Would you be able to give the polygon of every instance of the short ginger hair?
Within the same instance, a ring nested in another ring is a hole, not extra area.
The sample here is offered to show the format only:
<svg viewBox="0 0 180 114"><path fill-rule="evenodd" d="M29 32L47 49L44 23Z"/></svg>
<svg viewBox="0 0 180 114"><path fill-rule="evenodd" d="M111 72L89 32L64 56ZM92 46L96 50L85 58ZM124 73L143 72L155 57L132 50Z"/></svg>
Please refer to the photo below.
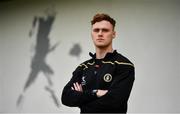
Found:
<svg viewBox="0 0 180 114"><path fill-rule="evenodd" d="M116 21L111 17L107 14L101 13L102 14L99 13L95 15L94 16L92 22L91 20L91 25L95 24L97 22L103 21L104 20L110 22L113 26L113 30L115 27Z"/></svg>

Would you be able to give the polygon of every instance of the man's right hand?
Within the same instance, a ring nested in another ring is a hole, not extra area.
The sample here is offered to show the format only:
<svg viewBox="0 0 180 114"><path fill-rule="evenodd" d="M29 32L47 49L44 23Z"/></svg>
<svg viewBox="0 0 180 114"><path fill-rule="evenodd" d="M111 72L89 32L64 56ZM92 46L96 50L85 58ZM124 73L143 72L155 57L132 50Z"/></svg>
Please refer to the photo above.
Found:
<svg viewBox="0 0 180 114"><path fill-rule="evenodd" d="M98 88L97 94L96 92L97 97L101 97L105 95L108 91L109 90L99 90Z"/></svg>

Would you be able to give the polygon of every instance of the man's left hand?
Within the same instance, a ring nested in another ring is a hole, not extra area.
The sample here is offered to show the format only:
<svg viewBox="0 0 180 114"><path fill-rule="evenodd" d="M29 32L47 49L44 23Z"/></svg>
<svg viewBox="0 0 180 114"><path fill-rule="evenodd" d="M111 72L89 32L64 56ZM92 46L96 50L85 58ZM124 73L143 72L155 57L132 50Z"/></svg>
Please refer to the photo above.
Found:
<svg viewBox="0 0 180 114"><path fill-rule="evenodd" d="M83 92L82 85L77 82L75 83L73 83L73 87L71 87L71 89L76 91Z"/></svg>

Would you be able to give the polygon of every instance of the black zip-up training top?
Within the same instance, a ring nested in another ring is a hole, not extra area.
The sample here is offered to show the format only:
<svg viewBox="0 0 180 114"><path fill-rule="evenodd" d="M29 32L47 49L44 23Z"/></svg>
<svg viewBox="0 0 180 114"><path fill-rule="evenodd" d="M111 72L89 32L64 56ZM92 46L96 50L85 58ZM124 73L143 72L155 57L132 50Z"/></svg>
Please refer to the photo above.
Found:
<svg viewBox="0 0 180 114"><path fill-rule="evenodd" d="M127 111L127 103L133 84L135 78L134 73L134 66L127 58L120 54L116 52L116 50L112 53L107 53L105 57L102 59L96 59L96 54L89 53L92 58L86 61L79 65L73 73L73 75L71 79L64 88L62 94L61 99L63 104L72 107L79 107L81 111L81 113L126 113ZM99 98L91 91L95 90L96 89L108 90L108 92L103 96ZM71 89L71 88L75 82L82 84L83 92L79 92Z"/></svg>

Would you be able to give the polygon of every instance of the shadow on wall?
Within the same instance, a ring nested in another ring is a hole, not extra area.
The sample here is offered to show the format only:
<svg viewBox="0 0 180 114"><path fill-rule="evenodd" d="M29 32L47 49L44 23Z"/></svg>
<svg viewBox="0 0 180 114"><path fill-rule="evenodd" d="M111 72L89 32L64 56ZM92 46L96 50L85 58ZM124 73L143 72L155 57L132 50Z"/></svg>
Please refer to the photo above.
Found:
<svg viewBox="0 0 180 114"><path fill-rule="evenodd" d="M60 104L58 99L55 94L54 90L52 89L53 85L53 83L51 77L54 73L54 72L50 66L46 63L46 56L51 52L55 50L55 48L60 44L58 43L54 44L56 45L50 46L50 41L48 37L51 30L52 25L55 19L56 13L53 8L49 8L44 11L45 15L45 17L41 16L39 17L35 16L32 24L32 28L30 31L29 36L31 37L34 32L36 24L38 26L36 40L35 53L32 59L31 64L31 70L29 74L28 78L24 86L23 92L20 94L17 100L16 105L17 107L21 105L22 105L25 95L25 93L30 86L34 83L37 78L37 77L40 72L44 73L44 75L46 78L48 82L48 84L45 88L45 90L51 94L51 98L53 99L54 103L57 107L60 107Z"/></svg>
<svg viewBox="0 0 180 114"><path fill-rule="evenodd" d="M69 54L70 56L74 56L78 58L79 58L82 51L80 44L77 43L76 42L70 50Z"/></svg>

